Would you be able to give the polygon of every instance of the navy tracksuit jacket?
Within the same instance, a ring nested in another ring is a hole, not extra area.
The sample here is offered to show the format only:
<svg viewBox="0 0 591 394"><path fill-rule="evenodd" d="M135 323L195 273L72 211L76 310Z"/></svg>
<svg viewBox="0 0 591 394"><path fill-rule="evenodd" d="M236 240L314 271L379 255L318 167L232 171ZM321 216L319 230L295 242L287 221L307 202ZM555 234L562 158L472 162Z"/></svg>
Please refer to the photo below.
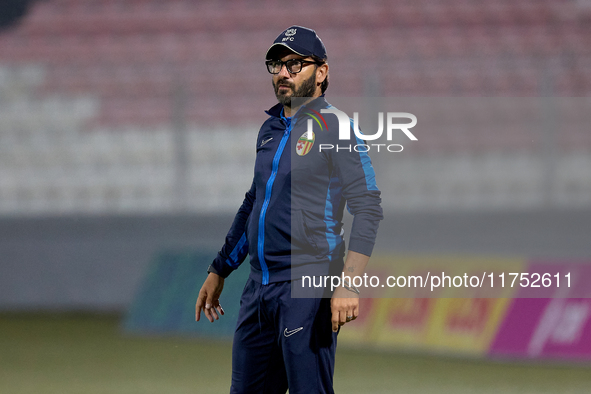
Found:
<svg viewBox="0 0 591 394"><path fill-rule="evenodd" d="M251 272L250 278L264 285L299 278L303 275L341 275L345 245L342 232L342 219L345 205L354 216L349 242L349 250L370 256L382 214L380 192L376 185L375 174L367 153L336 149L337 145L341 147L364 143L351 132L352 141L339 140L339 123L334 114L321 114L321 109L331 107L322 96L298 110L292 118L284 118L282 104L277 104L266 113L270 116L261 127L256 144L256 159L253 182L236 216L223 246L209 269L225 278L250 255ZM314 137L310 139L308 120L312 120ZM321 144L331 144L335 149L319 149Z"/></svg>

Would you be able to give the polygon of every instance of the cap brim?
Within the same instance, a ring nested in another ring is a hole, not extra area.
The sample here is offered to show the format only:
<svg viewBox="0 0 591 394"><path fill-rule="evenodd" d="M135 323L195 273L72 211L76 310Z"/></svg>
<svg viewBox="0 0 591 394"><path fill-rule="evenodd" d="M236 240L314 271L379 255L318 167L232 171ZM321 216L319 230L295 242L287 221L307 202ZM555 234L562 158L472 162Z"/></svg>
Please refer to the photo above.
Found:
<svg viewBox="0 0 591 394"><path fill-rule="evenodd" d="M308 54L304 53L301 49L292 47L284 43L274 43L268 50L266 54L266 58L267 60L271 60L269 56L271 53L273 49L277 49L279 47L284 47L288 49L292 52L298 55L303 56L311 56Z"/></svg>

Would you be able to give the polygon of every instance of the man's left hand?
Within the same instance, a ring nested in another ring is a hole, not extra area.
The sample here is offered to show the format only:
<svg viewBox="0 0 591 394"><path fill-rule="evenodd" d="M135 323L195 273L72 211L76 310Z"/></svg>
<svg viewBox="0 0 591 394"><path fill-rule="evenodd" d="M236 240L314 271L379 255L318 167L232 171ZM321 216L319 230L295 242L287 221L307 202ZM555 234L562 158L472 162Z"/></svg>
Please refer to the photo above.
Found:
<svg viewBox="0 0 591 394"><path fill-rule="evenodd" d="M333 332L337 332L339 327L347 323L356 319L359 313L359 299L357 294L342 287L337 287L334 292L331 300L332 322L332 328Z"/></svg>

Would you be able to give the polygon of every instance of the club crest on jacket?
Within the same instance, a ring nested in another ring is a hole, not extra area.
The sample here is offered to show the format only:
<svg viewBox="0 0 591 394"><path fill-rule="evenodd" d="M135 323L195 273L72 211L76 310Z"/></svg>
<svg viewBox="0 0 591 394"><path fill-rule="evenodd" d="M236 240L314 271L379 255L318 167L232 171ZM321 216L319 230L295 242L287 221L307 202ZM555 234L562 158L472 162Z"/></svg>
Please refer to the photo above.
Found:
<svg viewBox="0 0 591 394"><path fill-rule="evenodd" d="M296 144L296 152L299 156L303 156L307 154L312 149L315 139L315 135L313 131L309 130L302 134L302 135L298 140Z"/></svg>

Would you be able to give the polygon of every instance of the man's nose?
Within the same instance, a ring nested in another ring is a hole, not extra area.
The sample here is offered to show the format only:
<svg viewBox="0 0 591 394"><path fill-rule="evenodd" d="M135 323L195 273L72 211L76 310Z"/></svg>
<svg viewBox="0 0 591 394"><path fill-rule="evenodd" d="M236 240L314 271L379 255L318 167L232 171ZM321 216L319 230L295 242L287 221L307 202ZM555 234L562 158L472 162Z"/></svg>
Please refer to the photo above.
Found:
<svg viewBox="0 0 591 394"><path fill-rule="evenodd" d="M287 65L286 64L282 64L278 75L282 76L286 78L290 78L290 74L287 69Z"/></svg>

